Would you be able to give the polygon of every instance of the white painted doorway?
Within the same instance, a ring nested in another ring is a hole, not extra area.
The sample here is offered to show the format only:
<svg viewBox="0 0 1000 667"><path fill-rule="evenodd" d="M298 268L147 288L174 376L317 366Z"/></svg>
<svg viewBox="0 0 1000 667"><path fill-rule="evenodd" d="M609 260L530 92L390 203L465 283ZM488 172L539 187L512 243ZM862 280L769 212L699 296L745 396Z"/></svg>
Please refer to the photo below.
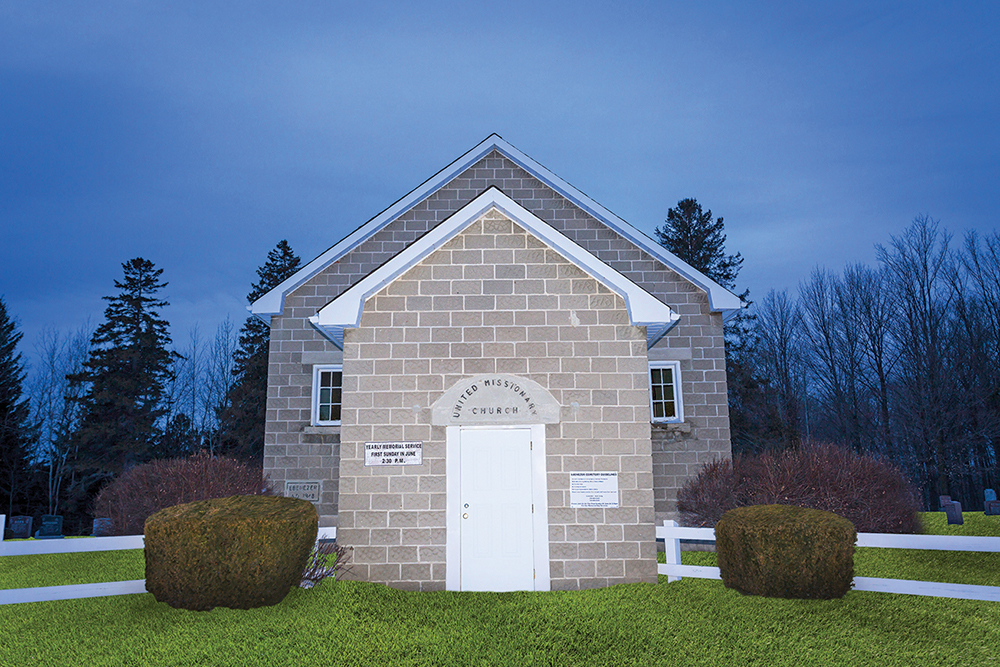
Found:
<svg viewBox="0 0 1000 667"><path fill-rule="evenodd" d="M545 424L515 425L494 425L446 426L446 590L469 591L550 590ZM515 489L506 493L516 501L507 504L503 491L505 487ZM513 508L498 510L496 505L514 504Z"/></svg>
<svg viewBox="0 0 1000 667"><path fill-rule="evenodd" d="M503 429L461 429L460 497L461 591L499 591L534 590L534 569L531 428L507 428Z"/></svg>

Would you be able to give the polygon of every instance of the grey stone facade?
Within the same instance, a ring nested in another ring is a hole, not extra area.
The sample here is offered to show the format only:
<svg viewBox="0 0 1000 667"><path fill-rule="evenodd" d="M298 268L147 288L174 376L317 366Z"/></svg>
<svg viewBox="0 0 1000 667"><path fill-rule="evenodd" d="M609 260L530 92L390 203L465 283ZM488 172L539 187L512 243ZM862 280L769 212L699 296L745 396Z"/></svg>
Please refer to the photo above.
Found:
<svg viewBox="0 0 1000 667"><path fill-rule="evenodd" d="M491 212L367 301L360 327L345 332L344 377L338 540L355 546L352 577L421 590L444 589L445 499L445 426L431 426L429 407L446 389L467 376L486 373L514 374L539 382L563 407L562 423L546 426L550 575L553 589L575 589L638 581L656 581L647 366L644 330L629 325L625 301L500 214ZM612 509L570 509L569 471L619 471L620 507ZM424 441L423 466L364 467L365 441Z"/></svg>
<svg viewBox="0 0 1000 667"><path fill-rule="evenodd" d="M320 525L338 525L338 538L355 543L355 574L408 589L443 588L443 427L431 427L425 411L454 382L473 373L492 372L526 376L545 386L563 405L563 422L548 425L550 574L553 588L579 588L655 578L652 523L676 517L676 491L709 460L730 456L722 314L710 310L707 293L555 191L506 156L495 150L390 222L363 243L286 295L282 313L272 317L264 467L280 491L285 481L320 481ZM608 308L594 308L595 295L622 300L521 230L499 215L468 229L367 302L359 329L346 329L343 354L310 325L308 317L492 185L499 188L526 209L680 313L680 322L648 352L643 329L629 326L622 302ZM568 508L566 465L621 470L622 507L596 516ZM647 359L680 361L685 423L650 426ZM344 406L342 427L311 426L312 370L316 363L344 364ZM376 476L363 468L363 442L371 440L424 440L425 465L416 475L405 468Z"/></svg>

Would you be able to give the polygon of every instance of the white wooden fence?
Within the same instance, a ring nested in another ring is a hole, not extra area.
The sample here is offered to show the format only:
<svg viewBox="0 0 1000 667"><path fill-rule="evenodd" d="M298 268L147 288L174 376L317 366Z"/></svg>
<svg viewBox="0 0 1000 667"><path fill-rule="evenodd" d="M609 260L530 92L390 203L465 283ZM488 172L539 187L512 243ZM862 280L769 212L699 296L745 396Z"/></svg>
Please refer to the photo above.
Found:
<svg viewBox="0 0 1000 667"><path fill-rule="evenodd" d="M0 557L9 556L139 549L144 548L144 535L74 539L2 541L2 528L5 524L6 516L0 514ZM1000 601L1000 587L879 578L855 577L853 590L992 601ZM985 552L1000 552L1000 537L952 536L859 533L856 547L868 547ZM681 565L680 540L716 541L714 528L681 527L674 521L668 520L656 528L656 538L665 540L665 564L658 564L658 573L668 576L668 582L679 581L683 576L721 580L719 567ZM141 593L146 592L144 579L127 581L0 590L0 604L47 601ZM316 540L333 540L336 536L336 527L320 527Z"/></svg>
<svg viewBox="0 0 1000 667"><path fill-rule="evenodd" d="M988 552L1000 552L1000 537L858 533L856 547ZM855 577L853 590L991 601L1000 601L1000 587L976 585L865 577ZM721 579L720 569L716 567L681 565L680 540L716 541L714 528L681 527L674 521L668 520L656 528L656 538L665 540L665 564L658 564L659 574L668 576L668 582L678 581L684 576L696 578Z"/></svg>
<svg viewBox="0 0 1000 667"><path fill-rule="evenodd" d="M144 549L144 535L71 539L51 539L16 541L2 541L2 530L6 517L0 514L0 557L9 556ZM0 605L17 603L62 600L127 594L146 593L145 579L125 581L0 590ZM317 540L333 540L336 536L336 527L319 527Z"/></svg>

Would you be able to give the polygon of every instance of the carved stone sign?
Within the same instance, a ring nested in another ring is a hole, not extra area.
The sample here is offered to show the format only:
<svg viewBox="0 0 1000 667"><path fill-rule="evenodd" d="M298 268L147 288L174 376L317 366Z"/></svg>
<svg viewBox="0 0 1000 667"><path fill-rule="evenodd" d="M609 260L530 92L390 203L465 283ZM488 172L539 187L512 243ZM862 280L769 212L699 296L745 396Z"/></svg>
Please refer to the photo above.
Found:
<svg viewBox="0 0 1000 667"><path fill-rule="evenodd" d="M286 481L285 486L284 495L288 497L306 500L313 502L320 502L321 485L321 481Z"/></svg>
<svg viewBox="0 0 1000 667"><path fill-rule="evenodd" d="M422 441L415 442L365 442L365 466L410 465L422 465Z"/></svg>
<svg viewBox="0 0 1000 667"><path fill-rule="evenodd" d="M558 423L560 419L560 405L544 387L530 379L504 374L486 374L459 381L444 393L432 407L432 425L496 424L525 424Z"/></svg>
<svg viewBox="0 0 1000 667"><path fill-rule="evenodd" d="M570 472L570 496L571 508L619 508L618 472Z"/></svg>
<svg viewBox="0 0 1000 667"><path fill-rule="evenodd" d="M944 504L944 509L946 513L947 524L952 525L963 525L964 522L961 503L957 501L952 501Z"/></svg>
<svg viewBox="0 0 1000 667"><path fill-rule="evenodd" d="M103 537L112 536L113 530L113 522L111 518L105 518L94 518L92 525L92 537Z"/></svg>
<svg viewBox="0 0 1000 667"><path fill-rule="evenodd" d="M33 520L32 516L12 516L10 519L10 539L29 539L31 536L31 531Z"/></svg>
<svg viewBox="0 0 1000 667"><path fill-rule="evenodd" d="M63 517L60 515L43 515L41 519L41 528L33 535L37 539L54 539L63 538L62 532L63 522Z"/></svg>

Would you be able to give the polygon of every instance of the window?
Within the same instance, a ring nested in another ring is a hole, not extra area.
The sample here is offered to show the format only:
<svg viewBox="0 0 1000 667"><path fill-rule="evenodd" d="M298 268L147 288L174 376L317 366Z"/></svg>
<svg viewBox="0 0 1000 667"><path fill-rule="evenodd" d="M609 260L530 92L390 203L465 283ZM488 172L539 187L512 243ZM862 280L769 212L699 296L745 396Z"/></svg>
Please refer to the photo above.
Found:
<svg viewBox="0 0 1000 667"><path fill-rule="evenodd" d="M683 409L680 390L680 364L676 361L650 363L650 396L652 421L662 423L683 422Z"/></svg>
<svg viewBox="0 0 1000 667"><path fill-rule="evenodd" d="M341 415L342 365L313 366L313 390L312 421L313 425L340 425Z"/></svg>

